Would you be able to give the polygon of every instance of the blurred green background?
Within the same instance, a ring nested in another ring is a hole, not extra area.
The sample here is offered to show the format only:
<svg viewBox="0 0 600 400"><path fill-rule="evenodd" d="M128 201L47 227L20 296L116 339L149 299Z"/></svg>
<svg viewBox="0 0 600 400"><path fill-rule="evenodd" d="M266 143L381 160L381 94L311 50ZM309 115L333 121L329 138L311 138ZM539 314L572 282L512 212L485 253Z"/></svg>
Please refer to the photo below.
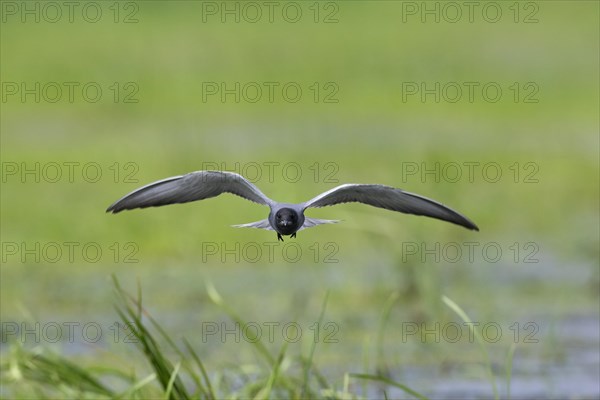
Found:
<svg viewBox="0 0 600 400"><path fill-rule="evenodd" d="M230 306L250 322L298 322L306 330L318 317L326 291L331 291L325 319L338 325L337 344L320 343L315 358L323 372L341 380L342 372L372 370L384 363L399 380L428 393L472 392L486 397L490 387L473 384L484 379L476 343L402 339L403 322L444 324L457 318L439 299L445 294L462 306L474 320L497 322L504 330L500 341L488 344L497 373L502 373L505 354L513 340L512 323L536 323L538 344L518 343L514 364L514 392L524 395L598 396L599 175L599 70L598 3L585 1L496 2L503 15L492 24L481 1L470 22L465 4L459 2L463 15L453 24L454 11L439 2L297 2L303 14L296 23L287 22L281 11L288 3L278 3L270 23L265 5L258 23L247 22L255 14L242 2L98 2L102 15L96 23L87 22L81 12L86 3L79 3L71 23L66 13L53 24L54 11L37 2L3 2L1 33L2 268L0 309L2 321L99 321L105 335L97 344L44 343L83 362L100 357L114 364L135 365L137 353L107 336L114 317L109 277L112 272L130 289L140 280L146 307L172 332L188 337L214 370L231 363L254 363L252 347L230 340L202 343L201 322L229 320L208 299L205 286L210 280ZM352 204L309 212L312 217L344 220L342 224L301 231L295 241L303 253L298 262L286 261L279 244L271 261L264 253L255 263L205 254L207 242L230 248L275 241L273 232L235 229L228 226L264 219L268 210L230 195L197 203L107 215L103 211L116 199L145 183L203 168L211 162L238 171L259 164L263 174L253 181L272 199L299 203L342 182L383 183L431 197L464 213L481 227L479 234L437 221ZM257 102L225 96L206 94L207 82L221 84L278 82L272 103L265 90ZM407 255L408 246L478 242L474 259ZM78 242L73 261L64 254L54 263L23 254L23 248ZM376 341L381 315L390 296L396 296L384 334L384 362L378 355ZM461 179L419 174L435 165L462 165ZM493 183L479 166L468 180L466 163L498 165L503 176ZM450 84L437 103L434 95L408 95L405 90L425 82L429 89ZM299 102L285 101L280 88L291 81L303 88ZM86 101L80 89L92 81L103 90L98 102ZM103 251L99 262L88 262L79 250L90 242ZM480 88L491 82L503 90L498 102L487 101ZM491 242L503 250L497 262L486 260L480 249ZM300 167L301 175L294 183L282 168L288 162ZM24 6L39 7L40 21L21 13ZM421 14L421 7L438 7L441 19ZM22 96L22 83L34 90L38 81L40 101L32 94ZM98 167L102 175L95 181L93 171L82 177L83 165ZM62 178L52 183L52 162L61 165ZM224 7L240 10L240 22L228 14L221 20ZM51 81L64 88L59 100L52 103L53 87ZM69 99L64 82L77 82L72 103ZM460 100L452 103L454 83L464 89ZM472 102L463 82L477 82ZM301 351L310 338L305 337L289 351ZM40 175L22 173L39 163ZM270 180L266 163L278 163ZM71 183L66 163L76 163ZM448 386L449 379L458 379L465 387ZM335 263L323 262L333 248ZM419 173L406 176L407 169L417 165ZM124 262L133 248L133 263ZM3 339L3 354L11 346Z"/></svg>

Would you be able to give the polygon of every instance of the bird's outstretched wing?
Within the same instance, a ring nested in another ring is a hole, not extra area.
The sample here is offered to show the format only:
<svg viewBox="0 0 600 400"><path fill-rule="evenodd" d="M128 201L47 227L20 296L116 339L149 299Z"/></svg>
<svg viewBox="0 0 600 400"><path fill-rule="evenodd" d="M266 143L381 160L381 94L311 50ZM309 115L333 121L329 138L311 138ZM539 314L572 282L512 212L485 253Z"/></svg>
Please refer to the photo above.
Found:
<svg viewBox="0 0 600 400"><path fill-rule="evenodd" d="M269 230L274 230L271 226L267 218L263 220L245 224L232 225L232 227L241 228L253 228Z"/></svg>
<svg viewBox="0 0 600 400"><path fill-rule="evenodd" d="M308 201L303 204L304 209L311 207L322 207L351 202L358 202L377 207L404 213L431 217L457 224L472 230L479 230L477 226L467 218L459 213L433 200L395 188L383 185L365 184L344 184L323 193Z"/></svg>
<svg viewBox="0 0 600 400"><path fill-rule="evenodd" d="M325 224L334 224L340 222L339 220L328 220L311 218L305 217L305 221L302 226L303 227L300 227L299 231L305 229L313 227L318 225Z"/></svg>
<svg viewBox="0 0 600 400"><path fill-rule="evenodd" d="M197 171L181 176L168 178L147 185L136 190L117 201L108 208L107 212L117 213L123 210L142 208L189 202L214 197L226 192L234 194L246 199L262 205L270 205L274 203L255 186L239 174L229 172L213 171Z"/></svg>

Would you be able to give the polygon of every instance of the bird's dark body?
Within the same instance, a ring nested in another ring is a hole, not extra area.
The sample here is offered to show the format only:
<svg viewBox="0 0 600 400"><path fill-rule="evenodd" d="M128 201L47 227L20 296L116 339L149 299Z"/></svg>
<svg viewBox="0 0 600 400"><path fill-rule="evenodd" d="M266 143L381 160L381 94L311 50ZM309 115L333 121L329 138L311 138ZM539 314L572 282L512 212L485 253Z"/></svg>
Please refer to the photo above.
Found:
<svg viewBox="0 0 600 400"><path fill-rule="evenodd" d="M300 210L295 209L291 207L298 208L298 205L293 205L283 204L278 209L272 210L269 216L269 223L278 234L278 240L284 241L283 240L280 235L294 235L291 237L295 237L295 233L302 227L305 221L304 213Z"/></svg>
<svg viewBox="0 0 600 400"><path fill-rule="evenodd" d="M178 203L183 203L211 198L224 193L231 193L256 203L270 207L269 219L235 226L273 230L277 232L278 240L283 240L282 235L289 235L293 238L299 230L323 224L335 223L339 221L317 219L305 217L304 211L311 207L322 207L351 202L358 202L376 207L408 214L427 216L459 225L471 230L478 230L477 226L466 217L444 205L428 198L385 185L369 184L343 184L319 195L303 203L294 204L277 202L267 197L254 185L240 175L231 172L213 171L198 171L184 175L165 179L149 184L134 191L114 203L106 211L116 213L125 210L159 206Z"/></svg>

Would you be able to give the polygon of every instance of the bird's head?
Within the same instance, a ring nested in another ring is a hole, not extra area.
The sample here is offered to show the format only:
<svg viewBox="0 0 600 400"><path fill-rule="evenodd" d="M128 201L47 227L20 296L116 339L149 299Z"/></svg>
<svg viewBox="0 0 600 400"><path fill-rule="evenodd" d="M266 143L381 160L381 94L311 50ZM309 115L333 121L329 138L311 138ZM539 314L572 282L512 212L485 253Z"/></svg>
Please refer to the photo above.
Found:
<svg viewBox="0 0 600 400"><path fill-rule="evenodd" d="M299 217L296 211L292 209L288 208L282 208L276 212L275 217L275 222L280 233L285 234L290 234L295 232L298 228Z"/></svg>

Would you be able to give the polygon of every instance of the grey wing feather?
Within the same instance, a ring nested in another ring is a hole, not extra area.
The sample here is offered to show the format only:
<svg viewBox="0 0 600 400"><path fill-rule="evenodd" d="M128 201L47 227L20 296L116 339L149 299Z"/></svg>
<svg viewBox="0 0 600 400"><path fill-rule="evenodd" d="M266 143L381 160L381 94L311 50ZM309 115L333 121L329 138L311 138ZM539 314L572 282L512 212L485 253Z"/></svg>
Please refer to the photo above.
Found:
<svg viewBox="0 0 600 400"><path fill-rule="evenodd" d="M328 220L311 218L305 217L305 220L302 226L299 230L299 231L305 229L313 227L318 225L325 224L334 224L340 222L339 220Z"/></svg>
<svg viewBox="0 0 600 400"><path fill-rule="evenodd" d="M123 210L142 208L189 202L214 197L226 192L234 194L246 199L262 205L270 205L274 202L266 196L255 186L240 175L231 172L211 171L198 171L181 176L172 177L155 182L138 189L117 201L108 208L107 212L117 213Z"/></svg>
<svg viewBox="0 0 600 400"><path fill-rule="evenodd" d="M233 225L232 224L233 227L242 228L255 228L269 230L274 230L267 219L259 221L245 224Z"/></svg>
<svg viewBox="0 0 600 400"><path fill-rule="evenodd" d="M435 201L422 196L403 191L400 189L382 185L344 184L319 195L303 204L303 208L314 207L322 207L351 202L358 202L376 207L404 213L431 217L457 224L472 230L479 230L477 226L467 218L459 213Z"/></svg>

